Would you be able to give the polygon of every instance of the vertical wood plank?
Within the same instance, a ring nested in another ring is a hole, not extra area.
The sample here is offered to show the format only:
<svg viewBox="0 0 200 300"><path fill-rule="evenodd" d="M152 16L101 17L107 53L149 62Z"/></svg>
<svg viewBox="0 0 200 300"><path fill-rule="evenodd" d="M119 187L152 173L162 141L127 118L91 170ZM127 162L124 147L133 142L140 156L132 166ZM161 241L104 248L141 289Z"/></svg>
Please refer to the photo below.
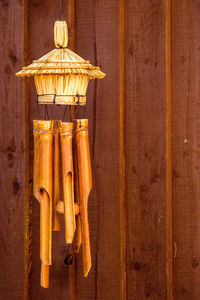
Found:
<svg viewBox="0 0 200 300"><path fill-rule="evenodd" d="M64 264L64 259L70 251L69 246L65 245L64 232L64 218L62 218L61 232L53 232L52 265L50 268L50 289L44 289L40 287L40 280L39 229L40 222L39 217L39 205L32 195L32 265L30 281L30 299L46 299L48 298L52 300L57 299L63 300L70 299L70 295L73 291L70 279L70 267ZM29 1L28 13L29 17L29 63L54 49L54 22L59 19L59 1L49 0L51 1L45 1L36 0L32 1ZM33 80L31 77L29 80L30 85L29 92L30 114L29 124L30 130L30 180L32 180L33 156L33 146L32 123L33 119L45 119L44 106L37 106L36 101L36 92ZM69 40L70 48L73 43L73 37L74 19L71 15L73 11L71 5L73 1L62 1L62 18L68 22L69 36ZM50 119L62 119L64 110L63 106L59 107L48 107Z"/></svg>
<svg viewBox="0 0 200 300"><path fill-rule="evenodd" d="M98 220L97 215L97 201L94 193L96 184L94 177L94 168L93 153L92 144L94 140L93 136L94 124L93 117L93 113L95 116L95 107L92 102L96 100L96 81L90 80L87 93L87 107L86 116L89 120L89 135L90 149L92 170L92 174L93 186L88 202L89 223L90 229L91 255L92 253L92 267L89 274L87 278L83 278L82 255L82 246L80 249L80 254L76 256L75 283L76 281L75 292L76 299L85 300L94 299L97 297L96 292L96 287L97 283L96 272L97 267L96 262L97 233ZM76 0L75 11L76 20L75 27L76 37L75 41L76 47L76 52L85 59L89 59L92 63L96 63L95 50L95 39L94 16L94 1L82 1Z"/></svg>
<svg viewBox="0 0 200 300"><path fill-rule="evenodd" d="M126 136L126 193L127 247L127 299L167 299L166 254L166 87L165 28L166 13L164 0L156 0L150 1L143 0L139 1L125 1L125 30L126 34L125 51L125 90L126 108L125 112Z"/></svg>
<svg viewBox="0 0 200 300"><path fill-rule="evenodd" d="M28 221L29 205L27 195L28 184L26 175L28 168L27 162L28 152L27 145L25 140L26 134L26 120L27 116L26 93L25 82L16 78L15 74L26 61L26 11L26 1L12 1L1 1L0 5L1 41L1 50L0 54L1 60L1 77L0 84L1 90L0 125L0 158L1 162L0 177L0 197L1 201L0 220L0 257L0 291L1 299L26 299L28 290L29 254L29 238L26 234L28 230Z"/></svg>
<svg viewBox="0 0 200 300"><path fill-rule="evenodd" d="M173 83L172 87L173 103L173 172L174 221L174 241L175 247L174 270L174 299L191 299L195 300L199 299L200 291L200 237L199 233L200 227L200 221L199 217L200 207L200 179L199 153L200 147L200 116L199 112L200 106L200 87L199 83L200 73L200 1L193 0L189 1L185 0L172 1L172 76Z"/></svg>
<svg viewBox="0 0 200 300"><path fill-rule="evenodd" d="M67 21L70 32L69 36L70 36L69 40L69 44L68 46L70 50L75 51L75 0L69 0L68 3L68 12L67 10L68 16ZM75 277L75 271L76 265L75 267L76 261L76 255L75 251L73 247L72 246L70 250L72 257L73 255L73 263L70 267L70 272L69 277L70 283L70 290L69 294L70 300L74 300L76 299L75 294L75 288L76 284ZM75 119L75 106L72 106L71 109L71 116L72 120ZM73 200L77 201L76 199Z"/></svg>
<svg viewBox="0 0 200 300"><path fill-rule="evenodd" d="M173 210L172 187L172 52L171 37L172 33L171 22L171 0L166 0L166 26L165 30L166 34L165 38L166 56L166 245L167 243L166 252L166 261L167 283L167 300L173 300L173 225L172 221L173 217L172 216Z"/></svg>
<svg viewBox="0 0 200 300"><path fill-rule="evenodd" d="M120 105L119 110L120 118L119 116L120 122L120 131L119 135L120 141L119 157L120 169L120 189L119 193L120 201L120 257L120 299L122 300L126 299L126 207L125 188L126 184L125 177L125 96L125 37L125 12L124 8L125 0L119 0L119 38L120 42L119 57L120 57L119 62L119 77L120 75L119 82L119 99Z"/></svg>
<svg viewBox="0 0 200 300"><path fill-rule="evenodd" d="M122 158L120 158L120 129L120 98L120 1L82 1L76 0L76 51L83 57L90 60L94 65L101 65L102 69L107 75L105 79L90 82L89 86L87 99L88 103L87 110L87 114L89 121L90 144L92 160L93 188L89 201L89 217L91 237L92 255L92 269L87 279L82 279L82 268L80 258L76 266L76 295L77 299L120 299L121 279L121 268L122 262L120 256L121 250L120 245L121 241L120 228L120 196L121 183L120 176L120 170Z"/></svg>

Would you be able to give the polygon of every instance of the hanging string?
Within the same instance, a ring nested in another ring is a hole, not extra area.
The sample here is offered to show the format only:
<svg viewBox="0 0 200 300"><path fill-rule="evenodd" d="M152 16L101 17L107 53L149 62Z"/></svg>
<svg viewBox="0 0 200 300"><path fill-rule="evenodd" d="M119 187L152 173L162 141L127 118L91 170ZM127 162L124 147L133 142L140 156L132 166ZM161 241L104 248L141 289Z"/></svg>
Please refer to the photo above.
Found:
<svg viewBox="0 0 200 300"><path fill-rule="evenodd" d="M57 0L59 1L59 5L58 16L59 20L61 20L63 15L62 4L62 0Z"/></svg>
<svg viewBox="0 0 200 300"><path fill-rule="evenodd" d="M75 114L75 118L78 119L78 113L79 105L77 105L76 108Z"/></svg>
<svg viewBox="0 0 200 300"><path fill-rule="evenodd" d="M62 122L64 122L65 117L68 106L67 104L66 107L64 111Z"/></svg>
<svg viewBox="0 0 200 300"><path fill-rule="evenodd" d="M45 104L45 119L49 119L48 120L50 119L49 116L47 104Z"/></svg>
<svg viewBox="0 0 200 300"><path fill-rule="evenodd" d="M36 99L38 100L36 100L37 106L37 119L39 119L39 107L38 94Z"/></svg>
<svg viewBox="0 0 200 300"><path fill-rule="evenodd" d="M71 105L69 106L70 114L70 122L72 122L71 109Z"/></svg>
<svg viewBox="0 0 200 300"><path fill-rule="evenodd" d="M84 108L83 120L84 119L85 119L86 112L87 108L87 101Z"/></svg>
<svg viewBox="0 0 200 300"><path fill-rule="evenodd" d="M37 118L39 121L39 104L37 102Z"/></svg>
<svg viewBox="0 0 200 300"><path fill-rule="evenodd" d="M78 106L75 106L74 111L74 119L77 119L77 112Z"/></svg>

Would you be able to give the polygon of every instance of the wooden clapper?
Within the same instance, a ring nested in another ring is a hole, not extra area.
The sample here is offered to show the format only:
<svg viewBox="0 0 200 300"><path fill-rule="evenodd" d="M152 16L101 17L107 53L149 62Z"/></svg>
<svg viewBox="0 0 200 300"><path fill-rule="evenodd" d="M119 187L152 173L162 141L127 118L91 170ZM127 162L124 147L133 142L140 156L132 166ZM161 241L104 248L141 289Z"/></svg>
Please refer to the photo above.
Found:
<svg viewBox="0 0 200 300"><path fill-rule="evenodd" d="M84 118L77 119L75 115L75 119L69 122L65 122L60 120L33 120L34 149L33 184L33 194L40 204L40 248L41 270L41 286L45 288L49 288L49 267L52 263L52 231L60 231L60 217L63 213L65 224L65 240L66 244L74 244L75 252L79 252L80 247L82 244L83 270L84 277L87 277L91 267L91 256L89 230L88 215L88 200L92 185L91 165L90 158L88 130L88 120ZM54 39L56 48L20 71L16 74L18 77L33 76L35 82L37 93L37 104L44 104L47 111L49 104L60 105L66 105L65 110L73 105L86 105L86 93L89 79L98 78L102 78L106 75L99 68L94 66L67 48L68 36L67 23L64 21L56 21L54 27Z"/></svg>

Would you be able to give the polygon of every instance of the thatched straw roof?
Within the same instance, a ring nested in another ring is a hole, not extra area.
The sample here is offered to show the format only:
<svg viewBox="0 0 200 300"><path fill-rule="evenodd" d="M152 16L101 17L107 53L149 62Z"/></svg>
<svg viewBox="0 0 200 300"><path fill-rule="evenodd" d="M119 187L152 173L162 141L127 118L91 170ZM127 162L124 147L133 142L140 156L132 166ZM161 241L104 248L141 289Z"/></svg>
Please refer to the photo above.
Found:
<svg viewBox="0 0 200 300"><path fill-rule="evenodd" d="M56 49L53 50L39 59L34 61L31 65L22 68L22 70L15 74L19 77L50 74L59 75L66 75L70 74L75 75L79 75L81 74L89 76L89 78L101 78L105 77L105 73L101 72L100 67L93 66L90 62L85 60L75 53L67 48L68 37L67 26L66 21L56 21L54 29L54 38Z"/></svg>

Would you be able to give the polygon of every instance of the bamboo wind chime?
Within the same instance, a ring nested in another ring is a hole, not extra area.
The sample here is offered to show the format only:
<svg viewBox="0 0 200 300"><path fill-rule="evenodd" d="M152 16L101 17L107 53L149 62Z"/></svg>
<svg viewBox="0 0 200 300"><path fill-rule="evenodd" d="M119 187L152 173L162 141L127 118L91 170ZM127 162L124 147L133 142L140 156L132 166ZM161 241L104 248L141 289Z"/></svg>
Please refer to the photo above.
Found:
<svg viewBox="0 0 200 300"><path fill-rule="evenodd" d="M86 278L91 267L91 256L88 217L88 200L92 185L91 165L90 158L88 130L88 119L74 119L73 122L63 122L59 120L34 120L33 125L34 147L33 190L33 194L40 204L40 248L41 270L41 286L45 288L49 288L49 267L52 263L52 231L60 231L60 215L64 213L65 229L65 240L66 244L74 244L75 252L79 252L80 247L82 244L83 272ZM57 21L54 26L54 38L56 49L55 49L30 65L26 67L16 74L19 77L33 76L35 82L37 93L37 104L45 104L46 110L48 104L62 105L66 105L66 108L72 105L86 105L86 92L89 80L93 78L102 78L106 75L101 71L99 67L95 67L67 48L68 38L68 33L66 21ZM62 165L62 176L60 170L60 165Z"/></svg>

